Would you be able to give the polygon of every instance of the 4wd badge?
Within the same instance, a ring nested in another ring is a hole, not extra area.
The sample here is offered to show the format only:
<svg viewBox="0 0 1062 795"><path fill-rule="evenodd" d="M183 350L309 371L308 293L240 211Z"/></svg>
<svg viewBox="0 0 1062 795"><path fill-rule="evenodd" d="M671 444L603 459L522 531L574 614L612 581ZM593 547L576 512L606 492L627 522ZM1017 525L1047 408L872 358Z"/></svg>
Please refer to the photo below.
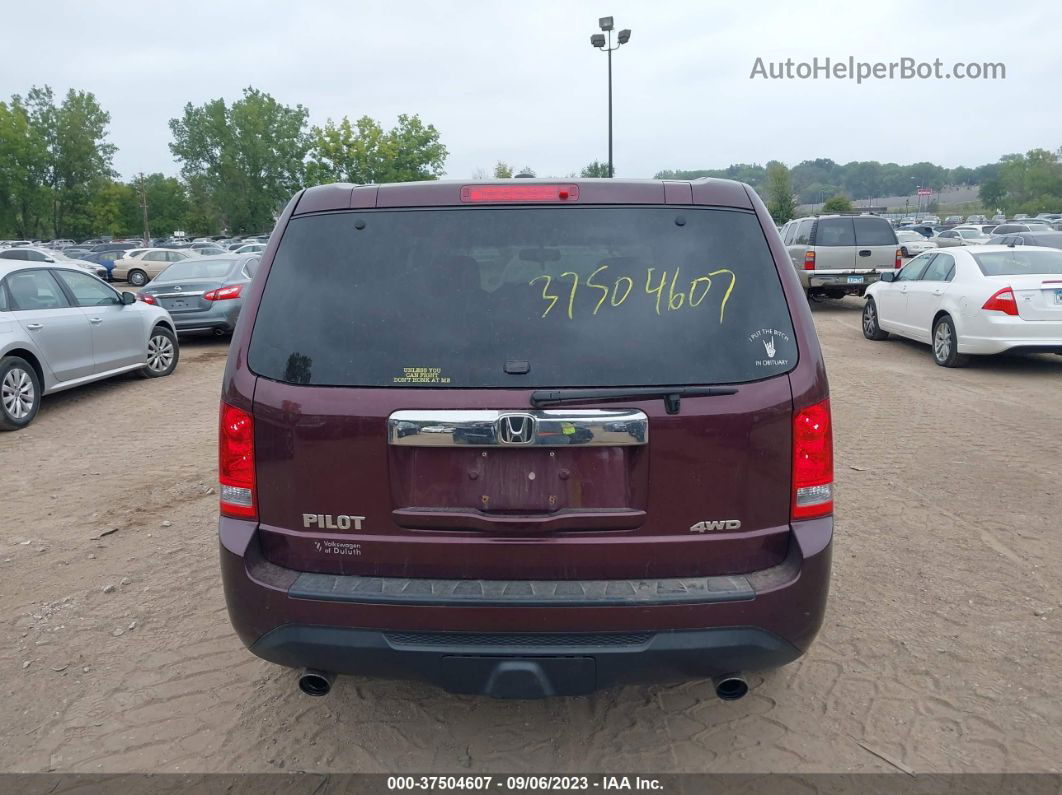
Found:
<svg viewBox="0 0 1062 795"><path fill-rule="evenodd" d="M726 530L737 530L741 528L741 520L732 519L730 520L718 520L702 521L695 524L690 527L690 532L700 533L711 532L716 532Z"/></svg>

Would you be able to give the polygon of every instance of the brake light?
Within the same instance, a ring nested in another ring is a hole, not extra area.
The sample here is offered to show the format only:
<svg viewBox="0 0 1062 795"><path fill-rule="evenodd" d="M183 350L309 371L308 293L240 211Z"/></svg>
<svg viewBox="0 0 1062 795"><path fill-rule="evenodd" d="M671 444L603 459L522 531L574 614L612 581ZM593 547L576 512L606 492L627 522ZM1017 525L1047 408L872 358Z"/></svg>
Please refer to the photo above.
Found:
<svg viewBox="0 0 1062 795"><path fill-rule="evenodd" d="M792 483L793 487L791 518L795 520L827 516L833 513L833 453L831 416L829 399L800 410L794 418L792 447L793 451Z"/></svg>
<svg viewBox="0 0 1062 795"><path fill-rule="evenodd" d="M150 305L158 305L157 301L153 295L140 293L141 294L137 294L137 299L141 301Z"/></svg>
<svg viewBox="0 0 1062 795"><path fill-rule="evenodd" d="M235 285L215 289L207 292L203 295L203 299L209 301L216 301L234 299L239 297L242 289L242 285Z"/></svg>
<svg viewBox="0 0 1062 795"><path fill-rule="evenodd" d="M988 299L981 309L992 311L999 311L1004 313L1004 314L1017 317L1019 314L1017 307L1016 300L1011 287L1008 286L999 290Z"/></svg>
<svg viewBox="0 0 1062 795"><path fill-rule="evenodd" d="M253 418L249 413L222 402L220 411L219 452L220 511L223 516L256 519L255 480L253 432Z"/></svg>
<svg viewBox="0 0 1062 795"><path fill-rule="evenodd" d="M902 251L898 248L895 253L895 261L894 268L899 270L902 266Z"/></svg>
<svg viewBox="0 0 1062 795"><path fill-rule="evenodd" d="M815 270L815 252L810 250L805 252L804 258L804 262L803 266L804 270Z"/></svg>
<svg viewBox="0 0 1062 795"><path fill-rule="evenodd" d="M579 187L575 185L554 185L532 184L530 185L471 185L461 187L461 201L467 203L515 203L573 201L579 199Z"/></svg>

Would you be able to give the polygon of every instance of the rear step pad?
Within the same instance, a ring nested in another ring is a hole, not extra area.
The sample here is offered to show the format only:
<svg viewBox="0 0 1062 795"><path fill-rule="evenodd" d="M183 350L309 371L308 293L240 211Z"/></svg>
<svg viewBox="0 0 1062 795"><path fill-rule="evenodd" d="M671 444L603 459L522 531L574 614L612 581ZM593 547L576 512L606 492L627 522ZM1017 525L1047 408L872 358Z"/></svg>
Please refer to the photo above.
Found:
<svg viewBox="0 0 1062 795"><path fill-rule="evenodd" d="M370 604L505 606L570 606L649 605L721 602L749 600L755 598L755 590L744 575L681 578L624 580L593 580L585 581L420 579L301 573L288 591L290 598Z"/></svg>

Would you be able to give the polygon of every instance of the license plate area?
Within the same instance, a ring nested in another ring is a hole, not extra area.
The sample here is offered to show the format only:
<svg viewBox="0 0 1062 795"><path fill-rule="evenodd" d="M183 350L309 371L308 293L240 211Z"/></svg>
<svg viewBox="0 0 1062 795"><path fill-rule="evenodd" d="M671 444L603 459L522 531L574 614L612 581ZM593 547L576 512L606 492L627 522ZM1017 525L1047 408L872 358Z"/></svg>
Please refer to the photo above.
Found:
<svg viewBox="0 0 1062 795"><path fill-rule="evenodd" d="M163 299L162 306L169 311L188 309L190 307L186 299L170 299Z"/></svg>
<svg viewBox="0 0 1062 795"><path fill-rule="evenodd" d="M864 277L860 275L849 275L847 278L847 282L850 284L862 284L864 280Z"/></svg>
<svg viewBox="0 0 1062 795"><path fill-rule="evenodd" d="M1062 305L1062 289L1054 289L1054 303L1057 305Z"/></svg>
<svg viewBox="0 0 1062 795"><path fill-rule="evenodd" d="M631 447L553 448L534 447L526 449L391 448L397 479L392 482L401 486L394 495L396 506L450 510L476 511L488 514L547 514L569 509L622 509L632 507L629 480Z"/></svg>

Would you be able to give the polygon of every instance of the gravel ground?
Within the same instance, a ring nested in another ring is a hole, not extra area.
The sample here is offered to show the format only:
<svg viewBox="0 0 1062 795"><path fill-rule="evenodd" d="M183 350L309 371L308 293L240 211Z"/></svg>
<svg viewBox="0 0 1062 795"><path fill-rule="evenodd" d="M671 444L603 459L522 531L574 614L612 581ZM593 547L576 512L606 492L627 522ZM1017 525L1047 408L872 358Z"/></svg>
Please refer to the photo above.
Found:
<svg viewBox="0 0 1062 795"><path fill-rule="evenodd" d="M298 694L293 674L253 658L230 631L220 587L216 556L215 428L226 341L187 340L176 375L158 382L122 378L48 398L33 427L0 439L0 771L527 771L566 772L1059 771L1062 767L1062 532L1062 357L1044 356L980 361L962 371L935 366L927 347L901 341L869 343L859 333L859 300L814 305L831 379L837 449L838 504L833 589L824 628L809 654L790 667L751 679L752 693L740 702L720 703L706 681L613 689L582 699L504 702L446 694L426 685L341 678L326 700Z"/></svg>

